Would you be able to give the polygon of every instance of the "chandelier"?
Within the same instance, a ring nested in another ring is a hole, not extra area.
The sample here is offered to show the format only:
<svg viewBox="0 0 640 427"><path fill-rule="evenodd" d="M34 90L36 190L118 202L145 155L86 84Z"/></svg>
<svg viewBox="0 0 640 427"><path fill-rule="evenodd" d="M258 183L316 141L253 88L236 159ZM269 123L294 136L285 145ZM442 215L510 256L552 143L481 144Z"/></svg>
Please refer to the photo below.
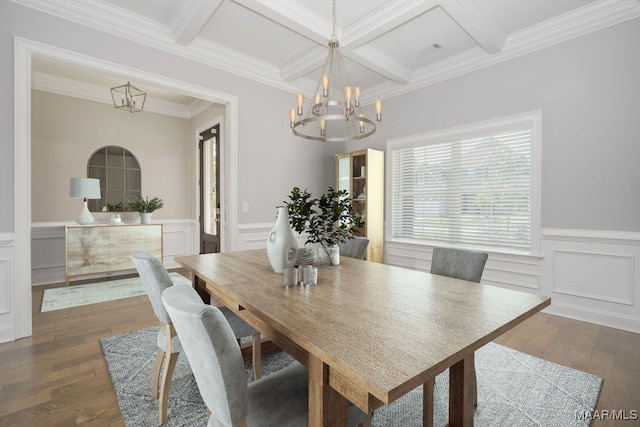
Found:
<svg viewBox="0 0 640 427"><path fill-rule="evenodd" d="M127 84L120 86L111 88L112 100L116 109L122 109L127 110L132 113L139 112L143 110L146 94L127 82Z"/></svg>
<svg viewBox="0 0 640 427"><path fill-rule="evenodd" d="M339 48L339 44L336 34L336 2L333 0L333 33L328 44L329 50L311 105L304 117L304 96L301 92L296 95L297 108L293 108L289 111L290 125L295 135L311 140L337 142L356 140L368 137L376 132L377 124L382 120L382 101L377 100L373 103L376 114L376 122L367 117L361 101L361 88L353 85L345 67Z"/></svg>

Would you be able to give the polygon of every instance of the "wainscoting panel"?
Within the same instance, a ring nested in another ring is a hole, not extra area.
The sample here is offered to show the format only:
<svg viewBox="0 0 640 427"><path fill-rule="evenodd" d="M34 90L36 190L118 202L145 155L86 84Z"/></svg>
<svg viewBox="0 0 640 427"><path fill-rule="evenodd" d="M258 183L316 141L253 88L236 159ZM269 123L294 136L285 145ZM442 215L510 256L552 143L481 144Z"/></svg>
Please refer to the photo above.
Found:
<svg viewBox="0 0 640 427"><path fill-rule="evenodd" d="M635 332L640 332L640 245L640 233L630 233L578 230L543 229L542 248L544 259L544 293L551 296L552 303L547 312Z"/></svg>
<svg viewBox="0 0 640 427"><path fill-rule="evenodd" d="M634 270L634 259L630 256L622 256L555 250L553 254L554 275L553 280L553 292L580 297L612 302L620 304L633 305L634 301L634 286L633 282Z"/></svg>
<svg viewBox="0 0 640 427"><path fill-rule="evenodd" d="M15 300L13 292L13 285L15 281L13 268L14 264L15 245L13 233L0 233L0 343L14 340L16 335L15 330Z"/></svg>
<svg viewBox="0 0 640 427"><path fill-rule="evenodd" d="M544 312L640 333L640 233L599 231L594 230L542 229L541 256L524 256L494 253L490 252L481 283L549 296L553 302ZM430 271L432 247L401 242L385 241L385 263L404 267Z"/></svg>
<svg viewBox="0 0 640 427"><path fill-rule="evenodd" d="M40 285L65 282L65 223L33 223L32 228L32 239L31 243L32 261L32 285ZM163 220L154 222L163 223L163 237L164 263L167 268L175 268L180 266L174 261L175 256L189 255L198 252L196 239L197 223L192 220Z"/></svg>

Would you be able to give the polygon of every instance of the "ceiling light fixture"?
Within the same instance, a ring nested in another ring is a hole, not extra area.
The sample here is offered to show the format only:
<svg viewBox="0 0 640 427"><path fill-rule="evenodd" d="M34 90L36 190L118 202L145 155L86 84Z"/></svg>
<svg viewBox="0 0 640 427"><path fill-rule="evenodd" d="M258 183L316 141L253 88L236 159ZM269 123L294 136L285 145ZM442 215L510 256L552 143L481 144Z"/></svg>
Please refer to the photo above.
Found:
<svg viewBox="0 0 640 427"><path fill-rule="evenodd" d="M301 92L296 95L297 108L292 108L289 113L290 125L295 135L311 140L337 142L357 140L367 137L375 133L377 125L382 119L382 101L376 100L374 104L376 114L376 123L367 117L361 101L362 89L352 84L339 50L339 45L336 34L336 2L333 0L333 33L328 45L329 51L310 107L304 117L304 96Z"/></svg>
<svg viewBox="0 0 640 427"><path fill-rule="evenodd" d="M142 111L145 104L146 94L127 82L127 84L120 86L111 88L111 93L115 109L125 109L132 113Z"/></svg>

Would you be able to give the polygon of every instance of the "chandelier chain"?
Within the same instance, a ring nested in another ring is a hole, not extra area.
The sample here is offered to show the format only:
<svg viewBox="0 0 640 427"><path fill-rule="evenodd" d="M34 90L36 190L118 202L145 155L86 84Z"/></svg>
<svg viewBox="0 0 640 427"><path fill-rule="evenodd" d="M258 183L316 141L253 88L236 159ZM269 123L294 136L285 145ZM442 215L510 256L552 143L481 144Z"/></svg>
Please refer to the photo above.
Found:
<svg viewBox="0 0 640 427"><path fill-rule="evenodd" d="M336 0L333 0L332 17L332 38L333 40L337 40L336 28L337 26L336 13Z"/></svg>

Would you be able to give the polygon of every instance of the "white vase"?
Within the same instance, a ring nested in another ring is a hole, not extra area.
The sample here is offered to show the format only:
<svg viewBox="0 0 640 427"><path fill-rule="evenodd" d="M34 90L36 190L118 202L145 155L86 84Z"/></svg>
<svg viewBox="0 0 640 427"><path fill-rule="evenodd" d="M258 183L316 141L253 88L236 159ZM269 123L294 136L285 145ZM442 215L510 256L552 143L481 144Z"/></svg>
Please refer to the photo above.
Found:
<svg viewBox="0 0 640 427"><path fill-rule="evenodd" d="M269 233L267 241L267 253L269 261L273 269L277 273L282 273L285 267L294 267L298 253L298 245L289 223L288 209L282 205L277 208L277 218L275 224Z"/></svg>
<svg viewBox="0 0 640 427"><path fill-rule="evenodd" d="M151 223L152 213L140 213L141 220L141 224L149 224Z"/></svg>

